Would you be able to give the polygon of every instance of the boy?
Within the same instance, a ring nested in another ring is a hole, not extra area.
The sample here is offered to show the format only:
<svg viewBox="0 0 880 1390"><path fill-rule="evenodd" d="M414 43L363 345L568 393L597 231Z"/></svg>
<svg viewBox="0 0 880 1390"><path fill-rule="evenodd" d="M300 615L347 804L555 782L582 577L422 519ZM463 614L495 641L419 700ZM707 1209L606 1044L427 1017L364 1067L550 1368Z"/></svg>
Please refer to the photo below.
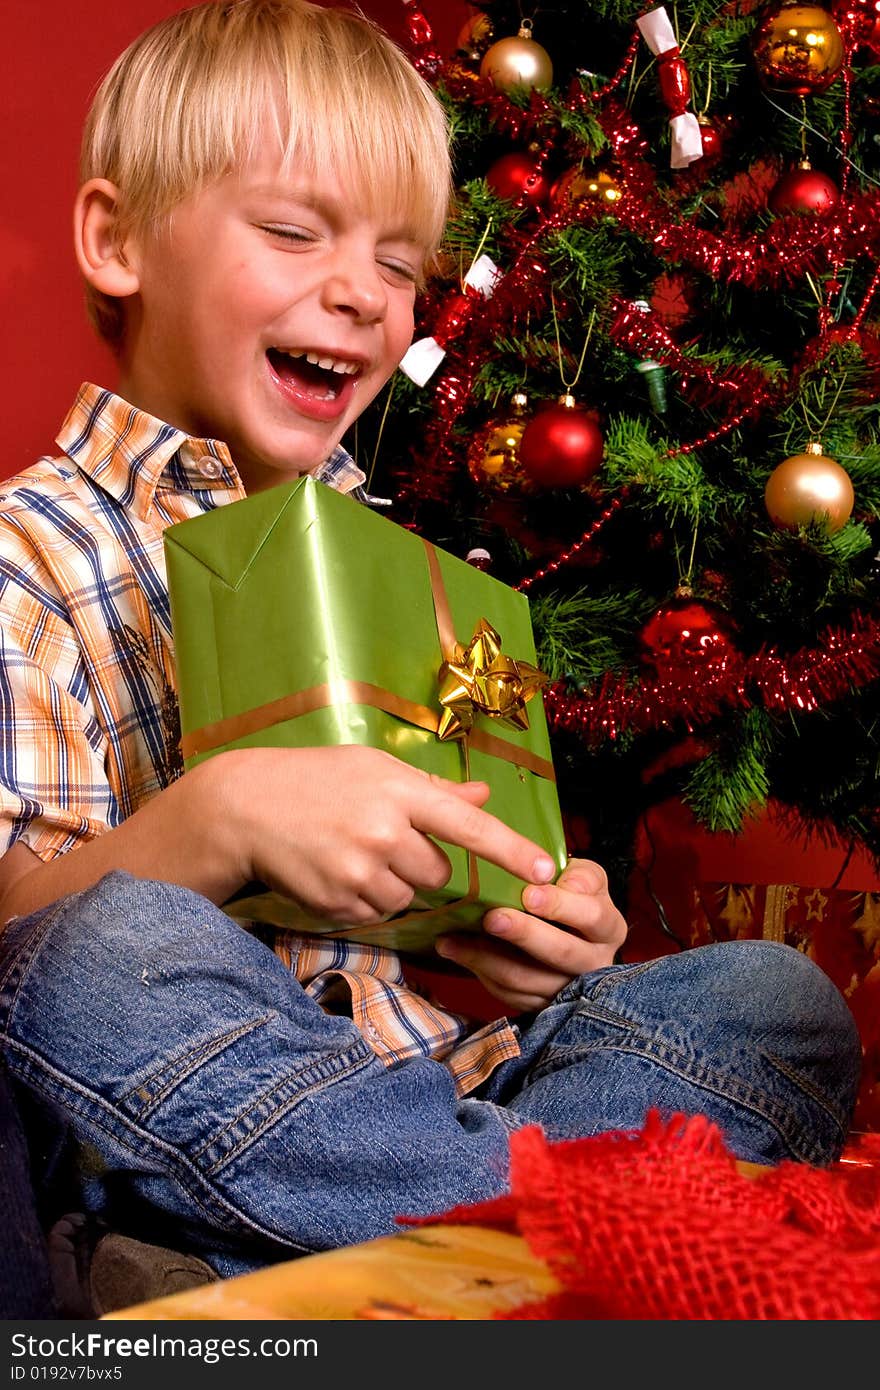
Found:
<svg viewBox="0 0 880 1390"><path fill-rule="evenodd" d="M444 122L434 96L394 47L366 20L295 0L203 4L158 24L125 52L97 94L86 129L75 243L95 322L118 351L119 394L84 386L58 438L61 451L3 486L0 682L5 700L2 809L8 847L0 865L0 917L7 923L0 979L0 1022L11 1072L48 1115L69 1122L79 1147L82 1202L118 1227L203 1254L222 1275L389 1232L397 1215L433 1213L504 1189L508 1133L535 1121L559 1137L641 1125L648 1107L709 1113L743 1159L830 1161L842 1147L854 1099L859 1051L852 1019L832 983L798 953L767 943L733 943L631 967L612 964L626 931L598 865L573 860L554 885L547 855L484 811L485 786L443 784L373 749L243 750L220 755L181 776L161 532L167 524L308 472L346 492L364 481L339 440L393 371L412 338L414 290L440 235L450 183ZM470 848L524 879L523 911L488 913L483 935L440 945L521 1018L476 1027L409 991L394 953L286 936L275 955L216 906L255 878L334 920L374 921L445 881L449 866L434 837Z"/></svg>

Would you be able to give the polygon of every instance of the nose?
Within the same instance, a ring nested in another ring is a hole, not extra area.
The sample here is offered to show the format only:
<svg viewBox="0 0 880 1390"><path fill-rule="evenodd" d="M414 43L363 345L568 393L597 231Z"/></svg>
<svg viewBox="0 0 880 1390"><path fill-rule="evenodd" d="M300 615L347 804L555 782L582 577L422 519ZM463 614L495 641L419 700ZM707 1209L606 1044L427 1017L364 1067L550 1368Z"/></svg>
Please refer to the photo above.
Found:
<svg viewBox="0 0 880 1390"><path fill-rule="evenodd" d="M323 293L325 307L334 312L344 314L361 323L375 323L384 321L388 307L387 291L372 249L357 250L349 245L336 256L324 282Z"/></svg>

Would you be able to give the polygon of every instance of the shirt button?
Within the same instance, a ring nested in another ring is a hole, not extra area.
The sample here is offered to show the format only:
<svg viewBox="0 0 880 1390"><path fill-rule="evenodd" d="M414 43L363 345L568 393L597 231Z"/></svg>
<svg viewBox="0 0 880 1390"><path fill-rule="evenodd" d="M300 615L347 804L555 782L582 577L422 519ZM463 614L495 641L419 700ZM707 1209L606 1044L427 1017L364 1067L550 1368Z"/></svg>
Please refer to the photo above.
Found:
<svg viewBox="0 0 880 1390"><path fill-rule="evenodd" d="M368 1023L367 1030L369 1036L375 1040L380 1040L381 1036L378 1028L372 1023Z"/></svg>
<svg viewBox="0 0 880 1390"><path fill-rule="evenodd" d="M205 478L214 479L220 477L223 471L223 466L221 462L211 456L202 460L198 465L198 470Z"/></svg>

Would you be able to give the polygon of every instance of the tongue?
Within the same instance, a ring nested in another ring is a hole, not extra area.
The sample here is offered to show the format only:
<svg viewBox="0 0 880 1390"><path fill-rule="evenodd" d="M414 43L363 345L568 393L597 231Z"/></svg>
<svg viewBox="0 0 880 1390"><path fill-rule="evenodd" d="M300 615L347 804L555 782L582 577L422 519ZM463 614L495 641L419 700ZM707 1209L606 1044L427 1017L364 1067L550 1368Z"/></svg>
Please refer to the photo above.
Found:
<svg viewBox="0 0 880 1390"><path fill-rule="evenodd" d="M338 374L308 362L304 356L294 359L284 353L270 349L267 355L275 372L282 378L295 383L302 389L323 395L329 390L338 391L340 383Z"/></svg>

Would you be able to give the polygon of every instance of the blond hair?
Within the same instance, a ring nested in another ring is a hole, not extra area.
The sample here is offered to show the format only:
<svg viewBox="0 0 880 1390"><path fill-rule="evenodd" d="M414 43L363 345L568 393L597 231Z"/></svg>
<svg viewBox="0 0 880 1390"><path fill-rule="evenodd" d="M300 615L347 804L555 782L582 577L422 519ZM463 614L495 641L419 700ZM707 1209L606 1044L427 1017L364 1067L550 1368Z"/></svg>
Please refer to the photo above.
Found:
<svg viewBox="0 0 880 1390"><path fill-rule="evenodd" d="M268 117L274 124L285 161L311 173L332 168L370 211L389 206L407 219L407 228L430 257L439 243L448 210L451 185L446 119L436 97L399 48L369 18L299 0L211 0L168 17L143 33L119 57L97 90L85 125L80 164L81 182L104 177L120 189L117 238L158 224L183 199L249 161ZM113 344L120 339L125 322L120 301L87 287L88 312L100 334Z"/></svg>

